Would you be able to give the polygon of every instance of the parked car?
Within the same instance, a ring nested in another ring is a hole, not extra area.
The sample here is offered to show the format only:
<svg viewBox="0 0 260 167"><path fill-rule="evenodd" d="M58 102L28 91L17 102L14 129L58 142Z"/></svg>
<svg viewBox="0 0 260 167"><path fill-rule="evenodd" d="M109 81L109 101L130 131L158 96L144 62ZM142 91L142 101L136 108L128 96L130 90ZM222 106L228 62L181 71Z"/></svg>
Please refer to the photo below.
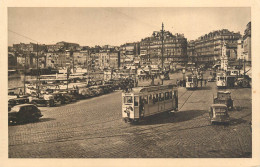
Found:
<svg viewBox="0 0 260 167"><path fill-rule="evenodd" d="M19 104L24 104L29 103L29 98L25 97L20 97L22 98L16 98L12 100L15 100L17 106Z"/></svg>
<svg viewBox="0 0 260 167"><path fill-rule="evenodd" d="M55 106L54 99L47 100L43 98L33 98L30 103L36 105L38 107L51 107Z"/></svg>
<svg viewBox="0 0 260 167"><path fill-rule="evenodd" d="M213 97L214 100L213 101L214 104L224 104L228 107L227 108L232 110L233 108L233 99L231 99L231 92L227 91L218 91L217 93L217 97L215 98Z"/></svg>
<svg viewBox="0 0 260 167"><path fill-rule="evenodd" d="M103 89L99 86L91 86L90 89L94 92L95 96L98 96L104 94L104 93Z"/></svg>
<svg viewBox="0 0 260 167"><path fill-rule="evenodd" d="M63 93L63 96L66 97L64 98L68 100L68 102L76 102L77 100L75 96L71 94L67 93Z"/></svg>
<svg viewBox="0 0 260 167"><path fill-rule="evenodd" d="M17 105L13 107L12 107L11 111L8 112L8 120L9 124L13 124L27 122L38 121L43 115L42 116L41 112L35 105L31 104L20 104L22 105Z"/></svg>
<svg viewBox="0 0 260 167"><path fill-rule="evenodd" d="M209 115L211 124L220 123L228 123L230 122L230 118L228 113L228 109L226 105L224 104L212 104L209 109Z"/></svg>
<svg viewBox="0 0 260 167"><path fill-rule="evenodd" d="M58 104L65 104L66 103L66 99L62 96L62 93L57 92L55 93L50 94L53 95L55 105Z"/></svg>
<svg viewBox="0 0 260 167"><path fill-rule="evenodd" d="M16 101L13 99L9 99L8 102L8 111L10 111L12 107L16 105Z"/></svg>

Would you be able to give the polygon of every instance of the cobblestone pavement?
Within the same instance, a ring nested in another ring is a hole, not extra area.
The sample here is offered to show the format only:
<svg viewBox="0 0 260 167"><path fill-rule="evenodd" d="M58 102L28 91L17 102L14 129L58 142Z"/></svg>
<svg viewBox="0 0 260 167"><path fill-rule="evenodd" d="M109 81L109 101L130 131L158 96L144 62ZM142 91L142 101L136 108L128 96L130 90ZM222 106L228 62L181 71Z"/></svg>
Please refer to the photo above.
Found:
<svg viewBox="0 0 260 167"><path fill-rule="evenodd" d="M103 158L151 158L155 157L159 158L210 157L252 157L252 138L250 122L252 114L251 89L247 88L243 89L230 89L234 102L235 110L230 112L231 120L230 125L209 125L208 108L212 102L213 98L213 93L217 92L215 82L207 83L207 86L193 91L183 88L179 88L179 107L180 111L173 117L164 114L144 120L138 125L132 125L124 123L121 118L121 92L119 91L109 94L58 107L48 108L41 107L43 116L39 122L13 126L9 126L9 158L16 158Z"/></svg>

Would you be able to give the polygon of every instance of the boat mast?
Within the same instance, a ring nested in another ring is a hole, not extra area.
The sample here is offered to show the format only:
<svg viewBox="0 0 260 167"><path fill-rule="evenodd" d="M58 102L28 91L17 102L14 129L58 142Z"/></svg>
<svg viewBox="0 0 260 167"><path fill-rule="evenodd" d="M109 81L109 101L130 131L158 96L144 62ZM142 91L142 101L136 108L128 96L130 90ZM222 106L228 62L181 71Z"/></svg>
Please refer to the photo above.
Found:
<svg viewBox="0 0 260 167"><path fill-rule="evenodd" d="M37 97L39 97L40 91L40 85L39 81L40 83L39 70L39 61L38 48L38 43L37 41L36 51L37 49L36 53L37 59L37 84L36 82L37 86Z"/></svg>
<svg viewBox="0 0 260 167"><path fill-rule="evenodd" d="M26 92L26 64L27 58L26 60L27 56L26 57L27 54L28 53L24 54L25 58L24 71L24 96Z"/></svg>
<svg viewBox="0 0 260 167"><path fill-rule="evenodd" d="M163 63L164 59L163 57L164 51L164 25L162 22L162 27L161 34L162 32L161 36L162 34L161 38L162 46L161 48L162 58L161 62L162 60L162 73L164 68L163 66L164 62ZM163 78L161 78L162 82L162 86L163 84Z"/></svg>

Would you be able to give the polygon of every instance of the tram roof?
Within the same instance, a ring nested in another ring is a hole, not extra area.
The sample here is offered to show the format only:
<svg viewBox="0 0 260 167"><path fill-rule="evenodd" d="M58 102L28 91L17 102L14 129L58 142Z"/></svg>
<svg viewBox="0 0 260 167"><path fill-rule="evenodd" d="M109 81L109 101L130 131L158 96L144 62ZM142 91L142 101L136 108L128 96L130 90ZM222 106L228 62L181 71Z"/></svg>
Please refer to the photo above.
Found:
<svg viewBox="0 0 260 167"><path fill-rule="evenodd" d="M146 92L150 92L162 90L169 89L173 89L174 87L177 88L177 85L173 84L169 85L165 85L153 86L137 87L133 88L132 91L132 92L136 94Z"/></svg>

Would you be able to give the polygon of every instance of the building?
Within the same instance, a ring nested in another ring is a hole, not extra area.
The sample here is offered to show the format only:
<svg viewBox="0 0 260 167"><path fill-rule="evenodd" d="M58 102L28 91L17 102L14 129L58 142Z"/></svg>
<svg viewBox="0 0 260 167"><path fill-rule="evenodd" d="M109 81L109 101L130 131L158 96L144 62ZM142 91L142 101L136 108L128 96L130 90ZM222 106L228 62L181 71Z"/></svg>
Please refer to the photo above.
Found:
<svg viewBox="0 0 260 167"><path fill-rule="evenodd" d="M186 62L187 60L187 39L185 38L183 34L176 34L174 35L168 31L164 31L164 43L163 56L164 60L172 62ZM162 60L162 39L161 41L162 32L156 31L154 31L151 37L148 37L141 40L140 45L140 53L142 64L148 64L146 63L153 64L161 64Z"/></svg>
<svg viewBox="0 0 260 167"><path fill-rule="evenodd" d="M23 52L36 52L45 51L46 49L46 45L43 44L43 45L32 43L27 44L23 43L19 43L21 44L13 44L13 49L14 51Z"/></svg>
<svg viewBox="0 0 260 167"><path fill-rule="evenodd" d="M47 53L45 54L46 56L46 67L49 68L58 68L59 57L58 53Z"/></svg>
<svg viewBox="0 0 260 167"><path fill-rule="evenodd" d="M191 63L198 61L197 60L197 54L195 54L195 41L193 40L189 41L188 40L187 49L188 62Z"/></svg>
<svg viewBox="0 0 260 167"><path fill-rule="evenodd" d="M57 43L56 42L57 47L62 50L64 51L67 50L71 51L72 49L72 51L81 50L81 49L80 45L76 43L71 43L62 41Z"/></svg>
<svg viewBox="0 0 260 167"><path fill-rule="evenodd" d="M117 51L113 51L115 52L110 52L109 55L109 67L113 69L118 69L120 66L120 53Z"/></svg>
<svg viewBox="0 0 260 167"><path fill-rule="evenodd" d="M246 27L245 32L244 30L243 43L243 50L244 48L243 55L245 56L245 60L251 62L251 22L249 22Z"/></svg>
<svg viewBox="0 0 260 167"><path fill-rule="evenodd" d="M17 68L17 61L16 54L12 52L8 52L8 69L13 69Z"/></svg>
<svg viewBox="0 0 260 167"><path fill-rule="evenodd" d="M74 64L75 66L80 67L86 67L87 65L88 60L89 62L90 57L88 51L75 51L77 52L73 52Z"/></svg>
<svg viewBox="0 0 260 167"><path fill-rule="evenodd" d="M243 59L243 54L244 50L243 43L243 39L242 38L238 40L237 43L237 59Z"/></svg>
<svg viewBox="0 0 260 167"><path fill-rule="evenodd" d="M120 51L120 67L124 67L131 66L133 64L135 57L137 57L140 53L140 44L137 42L133 42L135 43L128 43L121 45L119 49Z"/></svg>
<svg viewBox="0 0 260 167"><path fill-rule="evenodd" d="M212 63L220 60L222 47L224 40L226 42L227 50L227 56L231 59L236 59L237 55L237 42L241 37L240 33L238 32L236 33L232 31L232 32L226 29L221 29L223 30L214 31L204 35L195 40L195 55L197 55L198 62L205 63Z"/></svg>

